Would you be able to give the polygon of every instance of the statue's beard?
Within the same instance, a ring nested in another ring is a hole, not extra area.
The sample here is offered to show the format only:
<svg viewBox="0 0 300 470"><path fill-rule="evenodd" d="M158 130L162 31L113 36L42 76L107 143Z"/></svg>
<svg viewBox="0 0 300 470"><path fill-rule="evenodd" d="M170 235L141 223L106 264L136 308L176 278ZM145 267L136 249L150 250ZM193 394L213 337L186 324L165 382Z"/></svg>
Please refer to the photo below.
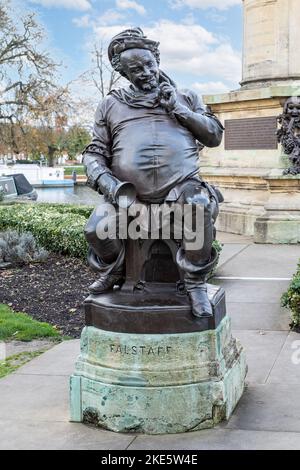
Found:
<svg viewBox="0 0 300 470"><path fill-rule="evenodd" d="M151 83L146 83L142 85L143 90L147 91L152 89L154 88Z"/></svg>
<svg viewBox="0 0 300 470"><path fill-rule="evenodd" d="M289 122L293 121L293 126L299 128L300 126L300 116L299 114L295 115L290 114L289 116L288 114L288 120Z"/></svg>
<svg viewBox="0 0 300 470"><path fill-rule="evenodd" d="M142 83L141 84L140 86L142 91L146 92L150 92L153 91L158 88L158 82L154 76L150 81Z"/></svg>

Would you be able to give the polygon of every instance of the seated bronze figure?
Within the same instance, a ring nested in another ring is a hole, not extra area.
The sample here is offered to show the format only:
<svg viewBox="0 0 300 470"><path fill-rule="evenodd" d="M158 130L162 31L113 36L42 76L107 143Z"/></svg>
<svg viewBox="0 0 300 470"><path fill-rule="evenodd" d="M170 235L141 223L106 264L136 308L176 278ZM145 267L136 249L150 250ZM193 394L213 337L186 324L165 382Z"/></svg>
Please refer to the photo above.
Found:
<svg viewBox="0 0 300 470"><path fill-rule="evenodd" d="M214 223L218 214L218 204L221 197L214 188L202 181L198 175L199 171L198 160L201 146L215 147L220 144L224 128L215 116L208 112L195 92L188 90L179 91L175 84L159 67L159 43L147 38L140 28L124 30L112 39L107 50L112 67L131 83L127 88L112 90L97 107L93 139L84 152L84 161L90 186L104 196L107 201L117 207L120 183L125 182L131 198L136 190L137 201L147 205L168 203L188 204L203 207L203 220L204 242L198 250L190 250L184 237L177 252L176 262L184 277L185 288L191 301L193 314L198 317L212 316L212 308L207 295L206 278L217 262L217 254L212 245L215 234ZM120 237L101 239L97 236L97 226L100 218L95 209L86 226L85 234L90 246L89 261L92 267L100 272L100 277L90 288L91 294L102 294L117 285L121 286L124 278L125 241Z"/></svg>

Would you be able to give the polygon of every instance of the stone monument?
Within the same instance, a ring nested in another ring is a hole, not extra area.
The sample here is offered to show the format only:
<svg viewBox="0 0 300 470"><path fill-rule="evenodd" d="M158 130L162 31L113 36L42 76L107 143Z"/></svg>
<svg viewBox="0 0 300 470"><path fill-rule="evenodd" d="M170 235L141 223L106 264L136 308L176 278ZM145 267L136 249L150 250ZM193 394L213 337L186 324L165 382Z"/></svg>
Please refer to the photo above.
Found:
<svg viewBox="0 0 300 470"><path fill-rule="evenodd" d="M96 113L93 140L83 153L89 185L101 194L99 204L87 222L85 233L89 246L88 262L100 277L89 287L91 294L85 301L86 326L81 334L81 351L71 381L71 420L88 423L118 432L165 433L185 432L210 427L224 419L229 418L243 392L246 367L244 350L231 334L230 320L226 315L225 294L223 289L206 283L218 260L218 253L214 245L215 231L214 225L223 196L218 190L198 177L198 144L213 147L219 146L224 128L217 118L204 107L196 94L188 90L179 91L175 84L159 67L159 43L147 38L139 27L122 32L113 38L109 46L108 53L112 66L131 82L129 87L112 91L100 104Z"/></svg>
<svg viewBox="0 0 300 470"><path fill-rule="evenodd" d="M300 18L299 2L295 0L243 0L244 18L243 71L241 89L224 94L204 96L204 100L225 126L225 139L217 149L203 149L201 171L203 178L218 185L224 194L225 200L218 221L218 229L230 232L254 236L254 240L259 243L300 243L300 176L286 172L290 164L289 156L285 152L286 148L277 141L278 116L282 115L285 102L288 98L300 96L300 57L298 53L298 45L300 41L300 30L298 25Z"/></svg>

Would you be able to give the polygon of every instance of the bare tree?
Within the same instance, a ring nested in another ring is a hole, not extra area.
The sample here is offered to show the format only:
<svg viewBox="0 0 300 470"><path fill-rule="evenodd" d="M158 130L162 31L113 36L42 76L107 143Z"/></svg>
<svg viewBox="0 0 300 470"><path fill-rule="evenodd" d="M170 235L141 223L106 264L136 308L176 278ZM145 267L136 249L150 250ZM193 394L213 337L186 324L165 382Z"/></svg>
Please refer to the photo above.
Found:
<svg viewBox="0 0 300 470"><path fill-rule="evenodd" d="M104 41L100 41L98 45L95 43L91 52L91 68L82 74L68 85L72 102L72 110L69 116L69 120L70 124L85 128L88 132L92 132L94 121L94 116L98 102L104 98L115 86L123 86L125 79L111 67L107 55L104 45Z"/></svg>
<svg viewBox="0 0 300 470"><path fill-rule="evenodd" d="M106 51L103 44L103 41L100 41L100 45L94 44L92 52L92 65L91 69L85 72L77 79L82 81L89 86L93 86L99 93L101 100L117 85L121 85L123 78L121 75L112 68L106 56Z"/></svg>
<svg viewBox="0 0 300 470"><path fill-rule="evenodd" d="M10 123L12 145L16 144L14 133L17 124L21 125L27 115L40 109L47 104L45 97L52 94L57 88L54 83L54 78L57 71L57 66L47 53L39 49L44 37L43 31L36 21L33 13L29 13L17 20L8 0L0 0L0 132L2 124Z"/></svg>
<svg viewBox="0 0 300 470"><path fill-rule="evenodd" d="M69 95L69 91L67 87L56 88L52 93L38 97L36 107L29 112L26 122L29 130L35 127L37 129L35 145L41 151L46 148L47 157L49 166L54 166L56 153L62 150L62 143L64 139L64 135L68 126L68 119L73 111L72 102Z"/></svg>
<svg viewBox="0 0 300 470"><path fill-rule="evenodd" d="M117 83L122 78L121 75L114 70L112 68L105 58L104 53L103 42L100 42L99 48L97 45L94 45L93 55L94 57L94 69L92 72L92 79L96 88L97 88L100 93L102 98L109 92L110 92Z"/></svg>

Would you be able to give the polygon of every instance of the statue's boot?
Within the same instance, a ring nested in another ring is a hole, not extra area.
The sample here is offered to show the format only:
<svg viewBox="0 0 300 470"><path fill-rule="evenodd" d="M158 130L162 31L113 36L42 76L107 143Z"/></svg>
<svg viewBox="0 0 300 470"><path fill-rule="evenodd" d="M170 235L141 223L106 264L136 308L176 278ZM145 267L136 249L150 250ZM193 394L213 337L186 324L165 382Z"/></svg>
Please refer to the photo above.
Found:
<svg viewBox="0 0 300 470"><path fill-rule="evenodd" d="M99 279L95 281L92 285L89 286L89 290L92 294L96 295L101 294L113 289L115 285L121 287L124 282L124 278L122 272L118 272L114 273L112 272L105 274L101 275Z"/></svg>
<svg viewBox="0 0 300 470"><path fill-rule="evenodd" d="M209 317L213 316L213 312L211 304L208 297L207 291L207 287L206 283L196 285L194 288L191 287L187 289L188 295L191 301L192 305L192 312L194 316L199 317Z"/></svg>
<svg viewBox="0 0 300 470"><path fill-rule="evenodd" d="M123 243L121 249L118 255L116 260L110 264L107 264L102 261L100 257L96 255L95 251L90 246L88 253L88 261L91 268L95 271L100 273L100 277L91 285L89 287L89 291L94 295L101 294L113 289L117 284L120 288L125 281L124 272L124 264L125 248Z"/></svg>
<svg viewBox="0 0 300 470"><path fill-rule="evenodd" d="M212 247L210 260L198 264L192 263L188 260L183 249L181 247L177 253L177 263L180 268L186 272L184 277L186 290L191 301L193 315L197 317L209 317L213 315L213 311L208 297L206 280L217 264L218 260L218 254L215 248Z"/></svg>

